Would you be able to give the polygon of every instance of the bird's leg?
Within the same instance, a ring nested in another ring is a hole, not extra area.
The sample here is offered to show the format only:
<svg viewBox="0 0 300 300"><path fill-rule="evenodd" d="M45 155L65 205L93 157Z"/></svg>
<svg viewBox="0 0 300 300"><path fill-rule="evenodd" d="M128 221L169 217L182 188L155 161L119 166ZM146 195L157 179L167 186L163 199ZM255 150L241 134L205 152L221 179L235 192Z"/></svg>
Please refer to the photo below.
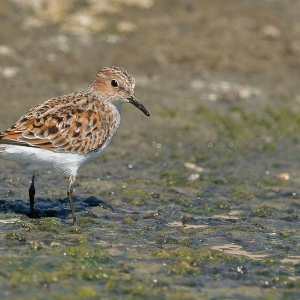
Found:
<svg viewBox="0 0 300 300"><path fill-rule="evenodd" d="M74 206L73 201L73 185L76 179L74 175L70 175L69 180L69 188L67 192L67 194L71 210L72 214L73 222L73 226L76 226L76 219Z"/></svg>
<svg viewBox="0 0 300 300"><path fill-rule="evenodd" d="M30 207L30 216L33 217L34 215L34 204L35 188L34 184L35 176L35 172L33 172L31 184L29 190Z"/></svg>

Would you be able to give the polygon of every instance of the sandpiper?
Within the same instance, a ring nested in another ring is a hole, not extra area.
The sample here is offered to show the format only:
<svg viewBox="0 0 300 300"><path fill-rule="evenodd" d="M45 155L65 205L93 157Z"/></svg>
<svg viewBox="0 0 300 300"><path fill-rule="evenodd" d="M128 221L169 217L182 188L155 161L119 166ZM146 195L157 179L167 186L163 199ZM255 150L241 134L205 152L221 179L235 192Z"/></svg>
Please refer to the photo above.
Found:
<svg viewBox="0 0 300 300"><path fill-rule="evenodd" d="M33 172L31 185L29 189L30 209L30 215L33 217L35 189L34 183L36 171L52 169L69 177L69 186L67 194L70 205L74 225L76 225L76 219L73 201L73 187L79 167L99 154L108 144L119 126L122 103L131 103L143 112L146 116L150 116L149 112L134 95L135 81L134 77L121 67L109 66L99 71L94 80L85 90L50 99L32 108L11 127L0 133L0 158L11 160L20 164L27 170Z"/></svg>

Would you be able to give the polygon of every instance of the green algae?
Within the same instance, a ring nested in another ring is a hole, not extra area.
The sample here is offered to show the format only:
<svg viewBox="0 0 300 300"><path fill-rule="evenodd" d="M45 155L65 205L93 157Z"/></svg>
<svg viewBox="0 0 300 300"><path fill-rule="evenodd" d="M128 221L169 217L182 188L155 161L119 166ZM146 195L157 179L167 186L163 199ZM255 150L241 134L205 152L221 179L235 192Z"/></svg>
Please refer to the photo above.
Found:
<svg viewBox="0 0 300 300"><path fill-rule="evenodd" d="M273 153L277 148L276 143L282 136L289 137L293 135L294 137L299 135L296 129L299 124L299 115L289 108L282 107L284 108L277 109L267 106L264 111L264 115L258 112L249 112L240 106L234 106L224 113L219 113L218 116L210 109L201 105L195 111L196 116L207 119L211 124L214 127L218 130L218 134L223 141L229 140L234 141L238 141L238 148L241 149L248 146L248 141L251 140L256 142L256 148L258 152L267 153ZM265 139L266 143L256 138L259 136L260 139L266 137L271 136L271 139Z"/></svg>
<svg viewBox="0 0 300 300"><path fill-rule="evenodd" d="M55 258L51 261L47 260L43 262L43 261L39 259L39 255L37 255L36 259L28 260L29 256L21 259L17 258L11 259L7 262L2 261L2 265L5 271L5 277L9 277L8 286L21 288L22 286L27 284L35 286L39 285L41 282L54 283L61 283L68 282L71 278L75 278L78 280L86 279L87 280L94 280L98 281L105 280L106 274L111 273L108 269L106 270L105 265L113 263L112 259L99 250L92 251L83 247L66 247L68 248L55 250L53 254ZM48 251L44 249L40 252L41 258Z"/></svg>
<svg viewBox="0 0 300 300"><path fill-rule="evenodd" d="M89 286L83 286L78 289L77 290L77 294L84 299L98 299L99 295L95 290L93 287Z"/></svg>
<svg viewBox="0 0 300 300"><path fill-rule="evenodd" d="M122 194L125 199L128 200L132 201L134 205L140 205L140 202L136 202L139 201L142 199L146 199L150 197L149 196L146 192L141 189L131 188L132 187L127 187L122 190Z"/></svg>
<svg viewBox="0 0 300 300"><path fill-rule="evenodd" d="M214 211L214 207L209 205L203 205L203 206L196 208L183 208L182 211L188 213L198 215L212 215Z"/></svg>
<svg viewBox="0 0 300 300"><path fill-rule="evenodd" d="M187 175L177 170L171 169L169 170L163 171L161 175L161 179L165 181L169 186L175 185L177 186L184 185L187 180Z"/></svg>
<svg viewBox="0 0 300 300"><path fill-rule="evenodd" d="M235 187L233 192L232 193L235 197L242 198L249 198L254 197L254 195L250 190L249 192L248 187L244 186L237 186L239 187Z"/></svg>
<svg viewBox="0 0 300 300"><path fill-rule="evenodd" d="M73 243L76 244L80 245L88 243L87 242L87 238L84 236L81 235L72 240Z"/></svg>
<svg viewBox="0 0 300 300"><path fill-rule="evenodd" d="M66 226L62 225L60 221L60 220L53 218L41 218L43 219L39 219L36 223L37 228L38 226L38 230L45 231L45 230L48 231L58 232L66 229Z"/></svg>
<svg viewBox="0 0 300 300"><path fill-rule="evenodd" d="M219 203L216 203L216 208L223 210L230 210L230 207L228 203L221 202L217 202Z"/></svg>
<svg viewBox="0 0 300 300"><path fill-rule="evenodd" d="M270 265L279 264L280 262L281 261L277 258L273 258L271 257L267 259L266 258L266 263Z"/></svg>
<svg viewBox="0 0 300 300"><path fill-rule="evenodd" d="M183 247L172 251L160 250L153 252L153 255L159 258L172 258L176 260L184 261L194 266L199 266L211 262L216 262L225 263L231 261L235 261L240 263L248 260L244 257L234 256L226 253L222 251L214 250L207 248L202 248L198 250L187 248Z"/></svg>
<svg viewBox="0 0 300 300"><path fill-rule="evenodd" d="M252 210L252 214L257 215L263 217L265 217L267 214L267 209L264 207L259 207L257 208Z"/></svg>
<svg viewBox="0 0 300 300"><path fill-rule="evenodd" d="M199 269L190 265L190 264L184 261L183 262L179 262L175 263L169 268L168 273L168 274L173 275L171 274L182 275L196 275L199 273Z"/></svg>
<svg viewBox="0 0 300 300"><path fill-rule="evenodd" d="M134 218L130 216L131 217L127 217L122 220L122 223L128 225L132 224L136 222L136 218L135 220Z"/></svg>
<svg viewBox="0 0 300 300"><path fill-rule="evenodd" d="M9 240L17 241L22 243L26 243L27 241L26 237L24 237L20 235L14 231L10 232L6 234L6 239Z"/></svg>
<svg viewBox="0 0 300 300"><path fill-rule="evenodd" d="M183 276L192 275L196 276L201 273L201 266L205 265L210 264L218 263L231 265L232 264L242 264L250 260L246 258L239 256L235 256L227 254L221 251L204 248L197 250L182 247L172 251L164 250L159 250L152 253L156 258L167 260L172 260L174 261L171 265L167 271L167 274L172 275L185 275Z"/></svg>

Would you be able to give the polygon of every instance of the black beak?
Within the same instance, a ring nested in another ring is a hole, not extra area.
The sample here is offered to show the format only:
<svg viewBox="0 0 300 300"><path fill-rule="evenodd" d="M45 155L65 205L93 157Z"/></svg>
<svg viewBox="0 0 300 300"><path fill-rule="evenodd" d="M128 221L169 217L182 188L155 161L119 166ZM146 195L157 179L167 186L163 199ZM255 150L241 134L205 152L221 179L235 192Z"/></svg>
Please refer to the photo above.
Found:
<svg viewBox="0 0 300 300"><path fill-rule="evenodd" d="M148 111L141 102L139 102L137 98L134 95L128 98L129 102L130 103L132 104L140 110L147 116L150 116L150 113Z"/></svg>

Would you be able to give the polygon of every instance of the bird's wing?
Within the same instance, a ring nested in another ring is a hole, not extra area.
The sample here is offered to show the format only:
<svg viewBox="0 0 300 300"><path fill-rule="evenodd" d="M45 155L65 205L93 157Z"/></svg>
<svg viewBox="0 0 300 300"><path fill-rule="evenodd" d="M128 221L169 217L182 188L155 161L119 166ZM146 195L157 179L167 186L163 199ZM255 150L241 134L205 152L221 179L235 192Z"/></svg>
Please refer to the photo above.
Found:
<svg viewBox="0 0 300 300"><path fill-rule="evenodd" d="M44 113L40 116L31 113L24 116L10 128L5 131L0 133L0 144L8 144L35 147L60 152L86 153L95 151L103 145L109 136L110 132L107 119L104 114L88 109L67 107L63 107L54 112L52 109L49 113Z"/></svg>

